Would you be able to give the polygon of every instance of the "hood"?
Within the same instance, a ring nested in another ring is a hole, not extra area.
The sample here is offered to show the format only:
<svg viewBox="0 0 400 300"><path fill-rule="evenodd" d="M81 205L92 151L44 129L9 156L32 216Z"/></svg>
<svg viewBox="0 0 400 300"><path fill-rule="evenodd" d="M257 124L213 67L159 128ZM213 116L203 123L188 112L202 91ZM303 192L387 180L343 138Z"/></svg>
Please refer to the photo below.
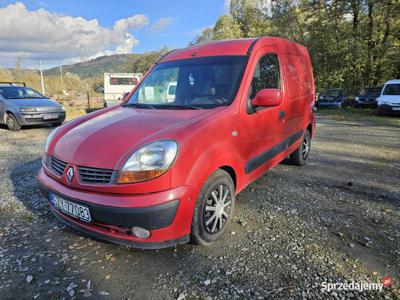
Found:
<svg viewBox="0 0 400 300"><path fill-rule="evenodd" d="M125 163L120 159L125 159L141 146L149 142L159 139L165 139L174 138L179 130L204 118L212 114L222 108L199 110L156 110L118 107L96 116L74 127L65 133L57 140L52 153L55 157L64 161L75 165L98 168L115 169L118 164Z"/></svg>
<svg viewBox="0 0 400 300"><path fill-rule="evenodd" d="M400 104L400 95L381 95L379 98L380 101L383 101L388 102L392 104Z"/></svg>
<svg viewBox="0 0 400 300"><path fill-rule="evenodd" d="M62 105L56 102L46 98L39 99L33 98L35 99L8 99L13 105L19 108L40 107L51 107L60 108L63 106Z"/></svg>

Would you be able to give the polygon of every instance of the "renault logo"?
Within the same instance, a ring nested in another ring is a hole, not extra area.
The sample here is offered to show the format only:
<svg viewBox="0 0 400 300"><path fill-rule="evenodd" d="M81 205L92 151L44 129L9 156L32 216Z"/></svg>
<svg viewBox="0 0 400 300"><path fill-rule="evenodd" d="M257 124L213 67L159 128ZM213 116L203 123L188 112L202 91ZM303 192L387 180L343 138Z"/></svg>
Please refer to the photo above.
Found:
<svg viewBox="0 0 400 300"><path fill-rule="evenodd" d="M69 182L71 182L74 176L74 171L73 167L70 167L68 170L66 175Z"/></svg>

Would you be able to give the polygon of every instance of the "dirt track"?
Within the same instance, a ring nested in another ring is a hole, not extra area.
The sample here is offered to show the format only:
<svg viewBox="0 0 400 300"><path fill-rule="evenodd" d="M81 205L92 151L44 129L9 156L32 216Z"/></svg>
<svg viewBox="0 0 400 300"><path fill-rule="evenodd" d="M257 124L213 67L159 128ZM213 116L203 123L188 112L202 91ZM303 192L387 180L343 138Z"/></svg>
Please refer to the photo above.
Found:
<svg viewBox="0 0 400 300"><path fill-rule="evenodd" d="M46 202L40 195L34 176L39 171L43 141L51 128L27 129L14 133L0 127L0 299L60 299L69 297L100 299L138 299L199 298L204 299L231 298L326 298L327 292L321 290L323 282L381 282L382 276L392 276L394 283L391 288L385 287L382 292L332 291L328 293L333 297L392 298L398 299L400 295L400 127L379 125L357 121L336 121L325 116L318 119L317 137L313 141L311 158L308 165L302 168L281 164L244 190L238 197L235 217L223 239L211 247L185 245L172 249L149 251L133 250L94 240L63 226L50 213Z"/></svg>

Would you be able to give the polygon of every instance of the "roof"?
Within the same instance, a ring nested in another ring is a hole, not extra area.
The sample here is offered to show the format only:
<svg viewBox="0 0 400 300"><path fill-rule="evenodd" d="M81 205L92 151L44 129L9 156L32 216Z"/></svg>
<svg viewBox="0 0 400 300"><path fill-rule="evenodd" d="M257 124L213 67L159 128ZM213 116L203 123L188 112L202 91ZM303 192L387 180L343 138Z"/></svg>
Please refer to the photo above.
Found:
<svg viewBox="0 0 400 300"><path fill-rule="evenodd" d="M12 81L8 82L0 82L0 86L22 86L26 87L26 84L23 82L15 81Z"/></svg>
<svg viewBox="0 0 400 300"><path fill-rule="evenodd" d="M285 53L290 53L298 55L308 56L308 53L305 47L299 44L282 38L272 37L263 37L261 38L250 38L231 40L224 40L190 46L186 48L179 49L172 51L161 58L158 63L183 59L198 57L217 56L246 55L253 51L255 51L261 47L266 46L274 46L278 52Z"/></svg>
<svg viewBox="0 0 400 300"><path fill-rule="evenodd" d="M400 79L393 79L395 80L390 80L385 83L387 84L400 84Z"/></svg>

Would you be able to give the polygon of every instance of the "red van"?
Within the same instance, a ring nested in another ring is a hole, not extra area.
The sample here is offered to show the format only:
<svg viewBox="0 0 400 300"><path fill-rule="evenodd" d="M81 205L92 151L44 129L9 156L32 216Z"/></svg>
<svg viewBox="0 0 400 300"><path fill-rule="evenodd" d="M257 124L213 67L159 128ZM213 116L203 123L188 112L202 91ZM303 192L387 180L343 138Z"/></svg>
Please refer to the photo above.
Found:
<svg viewBox="0 0 400 300"><path fill-rule="evenodd" d="M264 173L287 157L296 165L304 165L309 153L315 127L314 104L314 87L311 63L306 47L284 39L265 37L265 38L222 41L199 45L173 51L161 58L120 106L106 108L75 119L54 130L47 138L43 163L38 179L56 217L73 227L96 237L116 243L141 248L162 248L191 241L205 246L218 239L225 231L234 211L235 195ZM171 94L169 87L172 83L174 88Z"/></svg>

